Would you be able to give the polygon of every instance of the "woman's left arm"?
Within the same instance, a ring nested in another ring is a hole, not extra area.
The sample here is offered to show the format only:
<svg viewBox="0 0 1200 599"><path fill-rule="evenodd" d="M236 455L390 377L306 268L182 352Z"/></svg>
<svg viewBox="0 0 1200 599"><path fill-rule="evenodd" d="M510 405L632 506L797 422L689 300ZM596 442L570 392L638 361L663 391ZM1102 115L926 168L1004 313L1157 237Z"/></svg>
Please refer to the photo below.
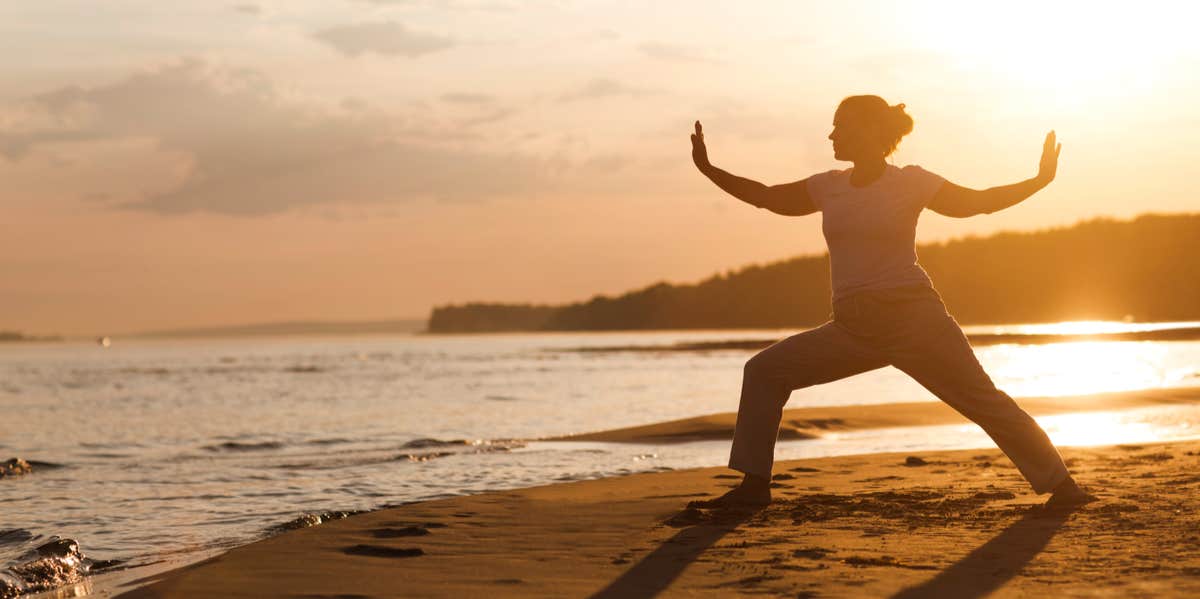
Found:
<svg viewBox="0 0 1200 599"><path fill-rule="evenodd" d="M1026 199L1050 183L1056 175L1058 156L1061 150L1061 143L1056 143L1055 131L1051 131L1047 134L1037 176L1017 183L989 188L984 190L976 190L945 182L930 201L928 208L940 214L952 217L963 218L979 214L990 213L1012 206Z"/></svg>

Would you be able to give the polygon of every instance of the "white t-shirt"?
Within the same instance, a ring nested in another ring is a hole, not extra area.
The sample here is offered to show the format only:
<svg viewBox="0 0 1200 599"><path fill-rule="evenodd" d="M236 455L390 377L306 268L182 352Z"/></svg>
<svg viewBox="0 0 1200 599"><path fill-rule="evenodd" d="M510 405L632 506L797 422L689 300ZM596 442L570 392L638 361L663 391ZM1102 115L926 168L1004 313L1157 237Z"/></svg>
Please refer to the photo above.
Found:
<svg viewBox="0 0 1200 599"><path fill-rule="evenodd" d="M822 214L822 229L829 249L831 268L831 283L834 301L854 292L919 284L933 286L928 275L918 263L915 248L917 218L946 179L912 164L901 168L889 164L882 175L869 185L860 188L850 185L850 169L832 170L807 178L806 188L813 203Z"/></svg>

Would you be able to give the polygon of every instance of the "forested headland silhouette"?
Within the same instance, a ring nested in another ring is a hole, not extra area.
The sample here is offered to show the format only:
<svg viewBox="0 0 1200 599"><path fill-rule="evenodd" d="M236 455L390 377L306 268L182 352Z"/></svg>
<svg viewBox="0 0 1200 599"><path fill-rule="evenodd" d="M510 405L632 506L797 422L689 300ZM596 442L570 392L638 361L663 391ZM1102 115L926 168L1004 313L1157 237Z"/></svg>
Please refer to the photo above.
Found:
<svg viewBox="0 0 1200 599"><path fill-rule="evenodd" d="M44 342L51 341L55 342L64 340L61 336L54 335L48 336L41 336L29 335L18 331L0 330L0 343L7 342Z"/></svg>
<svg viewBox="0 0 1200 599"><path fill-rule="evenodd" d="M1006 232L917 245L919 261L929 274L952 314L962 324L1030 323L1069 320L1111 320L1160 321L1200 319L1200 265L1195 258L1200 247L1200 214L1148 214L1127 221L1102 217L1068 226L1030 232ZM429 333L526 331L570 331L738 328L788 328L816 326L830 317L829 257L824 252L720 273L692 285L662 282L614 297L598 295L587 301L558 305L471 303L434 307L428 322Z"/></svg>

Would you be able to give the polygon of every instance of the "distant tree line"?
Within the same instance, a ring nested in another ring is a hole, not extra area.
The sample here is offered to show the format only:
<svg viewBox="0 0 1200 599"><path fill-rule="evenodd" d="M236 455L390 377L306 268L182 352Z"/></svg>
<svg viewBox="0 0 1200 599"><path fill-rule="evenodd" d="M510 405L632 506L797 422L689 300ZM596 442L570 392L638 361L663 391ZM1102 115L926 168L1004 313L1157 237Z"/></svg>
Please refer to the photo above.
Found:
<svg viewBox="0 0 1200 599"><path fill-rule="evenodd" d="M62 341L61 336L32 336L26 335L18 331L8 331L0 330L0 342L40 341Z"/></svg>
<svg viewBox="0 0 1200 599"><path fill-rule="evenodd" d="M919 259L956 319L963 324L1042 322L1087 319L1153 321L1200 319L1200 214L1146 214L1126 222L1103 217L1064 227L1032 232L1005 232L917 246ZM726 328L789 328L813 326L827 320L831 312L828 255L802 256L766 265L753 265L692 284L659 283L614 297L599 295L587 301L561 305L475 303L434 307L427 328L435 333L466 332Z"/></svg>

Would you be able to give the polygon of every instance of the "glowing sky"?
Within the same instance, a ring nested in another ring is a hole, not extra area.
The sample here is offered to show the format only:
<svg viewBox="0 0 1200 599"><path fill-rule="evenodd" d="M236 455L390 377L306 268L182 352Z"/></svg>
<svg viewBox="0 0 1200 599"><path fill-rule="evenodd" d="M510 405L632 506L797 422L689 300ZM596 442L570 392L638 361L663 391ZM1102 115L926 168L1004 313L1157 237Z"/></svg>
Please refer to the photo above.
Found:
<svg viewBox="0 0 1200 599"><path fill-rule="evenodd" d="M819 217L783 218L745 205L717 190L691 167L688 138L693 120L702 120L714 164L766 183L786 182L835 166L826 137L836 102L848 94L874 93L907 105L917 124L894 158L897 164L919 164L965 186L987 187L1033 176L1044 133L1053 127L1064 145L1057 182L1025 203L993 215L957 220L926 212L919 228L920 242L1007 229L1041 229L1095 216L1200 210L1200 182L1192 173L1198 145L1200 46L1189 30L1198 16L1183 3L819 3L599 2L468 0L288 0L251 2L41 1L0 3L0 330L76 334L302 319L351 320L425 316L435 304L473 300L559 302L618 292L663 280L688 282L731 267L823 251Z"/></svg>

